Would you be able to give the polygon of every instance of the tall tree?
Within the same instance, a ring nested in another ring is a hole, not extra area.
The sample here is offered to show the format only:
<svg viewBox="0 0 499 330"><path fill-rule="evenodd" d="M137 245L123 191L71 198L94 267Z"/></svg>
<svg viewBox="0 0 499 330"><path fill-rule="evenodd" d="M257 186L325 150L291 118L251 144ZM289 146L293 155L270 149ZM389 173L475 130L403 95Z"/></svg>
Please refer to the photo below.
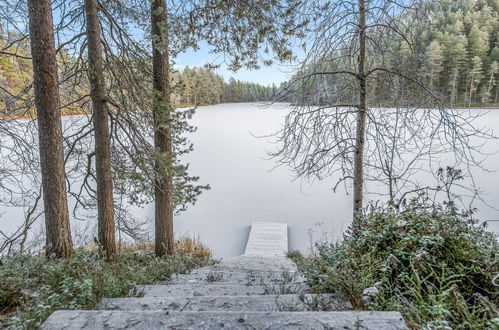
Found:
<svg viewBox="0 0 499 330"><path fill-rule="evenodd" d="M170 101L170 81L167 13L166 0L153 0L151 8L151 25L153 60L153 79L154 101L153 107L154 127L155 169L155 254L161 256L174 253L173 220L173 197L172 160L173 155L171 127L171 115L172 107Z"/></svg>
<svg viewBox="0 0 499 330"><path fill-rule="evenodd" d="M469 90L468 99L468 106L471 107L473 98L473 96L476 92L478 89L478 85L480 81L482 78L482 61L480 57L476 56L474 56L471 61L471 66L469 74L469 87L468 92Z"/></svg>
<svg viewBox="0 0 499 330"><path fill-rule="evenodd" d="M366 132L367 110L367 76L365 71L366 67L366 0L358 0L358 25L359 49L357 78L358 86L358 96L357 119L355 149L353 187L354 193L353 197L354 201L353 211L355 220L361 213L363 208L364 172L364 155Z"/></svg>
<svg viewBox="0 0 499 330"><path fill-rule="evenodd" d="M283 89L282 96L293 103L293 108L287 116L284 128L279 133L281 147L274 154L280 163L292 166L298 176L321 179L327 176L333 176L337 181L335 188L342 182L353 182L353 228L355 232L363 207L367 181L386 182L389 197L395 206L405 195L403 189L417 192L421 185L411 180L415 171L429 165L425 161L440 152L454 153L456 163L474 164L473 149L469 139L488 135L473 126L475 115L459 113L453 110L442 109L439 97L422 79L428 75L420 69L424 66L422 53L425 49L419 39L426 23L423 19L427 9L424 2L407 0L358 0L353 3L349 1L315 1L311 15L315 18L312 27L311 46L292 80ZM325 93L324 82L331 92Z"/></svg>
<svg viewBox="0 0 499 330"><path fill-rule="evenodd" d="M85 0L86 24L88 55L88 74L90 85L90 95L92 100L95 143L95 159L97 191L98 229L98 241L103 251L108 259L115 259L116 247L114 213L113 186L111 164L111 153L108 109L106 104L105 89L101 43L101 34L98 5L98 0Z"/></svg>
<svg viewBox="0 0 499 330"><path fill-rule="evenodd" d="M170 101L171 92L169 58L173 58L183 49L190 46L197 47L198 40L203 40L214 47L215 52L224 53L231 69L236 70L244 66L251 68L258 68L264 52L274 51L277 58L282 61L292 59L292 54L289 39L301 33L307 22L294 20L294 13L299 11L301 0L285 0L278 6L270 6L268 1L260 0L249 3L245 1L199 0L192 0L169 5L178 7L171 11L180 16L169 21L166 0L153 0L151 10L151 25L153 56L153 88L155 93L153 109L154 117L156 162L155 173L156 253L160 255L173 252L173 177L176 154L177 143L172 143L173 139L183 141L175 123L179 112L174 111ZM203 85L207 83L205 79L201 79L192 85ZM213 102L208 92L203 96L209 102ZM194 99L197 105L200 95L195 92ZM175 33L170 38L169 31L170 27ZM271 64L272 60L264 60L264 64ZM252 11L254 15L244 15L248 11ZM265 49L260 53L261 45L265 45ZM174 40L172 48L169 39Z"/></svg>
<svg viewBox="0 0 499 330"><path fill-rule="evenodd" d="M29 26L33 67L35 102L37 111L40 152L40 161L42 180L46 230L46 249L47 255L54 254L59 257L68 257L72 251L72 244L69 221L63 152L58 75L53 30L53 24L51 4L51 0L28 0Z"/></svg>

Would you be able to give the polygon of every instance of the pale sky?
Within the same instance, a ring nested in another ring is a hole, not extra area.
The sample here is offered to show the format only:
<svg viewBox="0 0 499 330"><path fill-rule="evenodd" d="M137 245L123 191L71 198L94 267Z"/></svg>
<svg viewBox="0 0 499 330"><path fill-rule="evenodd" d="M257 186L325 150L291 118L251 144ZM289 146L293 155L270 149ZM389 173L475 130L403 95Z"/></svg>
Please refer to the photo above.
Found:
<svg viewBox="0 0 499 330"><path fill-rule="evenodd" d="M282 82L287 81L290 77L295 66L288 64L275 64L269 67L263 66L258 70L250 70L242 69L236 72L229 71L223 61L223 57L219 54L213 54L209 52L210 48L208 45L201 43L198 51L189 50L186 52L179 55L175 60L175 67L182 70L185 66L194 67L192 66L201 67L206 64L221 64L220 68L216 69L215 71L223 76L227 82L230 77L240 80L253 82L265 85L270 85L274 82L277 86Z"/></svg>

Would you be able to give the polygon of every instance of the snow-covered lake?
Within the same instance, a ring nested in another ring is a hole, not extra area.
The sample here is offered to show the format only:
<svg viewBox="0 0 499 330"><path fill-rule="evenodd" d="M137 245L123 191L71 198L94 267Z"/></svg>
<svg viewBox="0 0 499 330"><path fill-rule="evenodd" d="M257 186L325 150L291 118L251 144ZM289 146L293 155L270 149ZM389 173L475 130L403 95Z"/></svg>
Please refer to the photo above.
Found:
<svg viewBox="0 0 499 330"><path fill-rule="evenodd" d="M275 161L268 159L267 152L276 148L271 143L272 138L257 138L274 132L279 129L288 110L283 106L275 106L269 109L249 104L225 104L198 108L192 123L199 128L191 138L196 150L185 158L190 164L190 172L201 177L200 182L210 184L212 189L202 194L195 206L175 217L175 231L177 235L188 235L198 237L213 250L215 257L229 257L243 253L252 220L288 223L290 247L306 252L310 247L311 242L326 237L331 240L339 239L348 226L351 216L351 198L342 188L336 193L332 192L335 178L309 183L294 179L294 174L284 167L275 168ZM475 177L477 186L481 188L484 200L489 204L499 206L499 173L489 172L479 172ZM21 223L22 210L0 210L5 212L0 218L0 229L7 230ZM499 219L499 212L478 202L479 217L484 220ZM152 206L135 208L134 213L139 219L148 219L153 229L154 210ZM489 112L482 120L499 132L499 110ZM491 170L499 170L499 153L488 157L484 166ZM499 141L495 140L487 144L487 152L499 151ZM490 229L499 231L499 222L490 222ZM20 215L17 223L16 214Z"/></svg>

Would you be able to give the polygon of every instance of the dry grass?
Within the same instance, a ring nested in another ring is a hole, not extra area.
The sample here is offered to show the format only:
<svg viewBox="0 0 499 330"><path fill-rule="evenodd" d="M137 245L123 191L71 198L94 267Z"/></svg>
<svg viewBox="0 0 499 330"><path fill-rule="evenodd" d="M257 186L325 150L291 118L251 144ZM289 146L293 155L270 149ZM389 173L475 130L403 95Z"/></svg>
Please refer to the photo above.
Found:
<svg viewBox="0 0 499 330"><path fill-rule="evenodd" d="M189 255L194 257L203 259L207 259L212 257L212 251L201 242L198 238L183 237L178 240L176 240L175 245L175 251L182 254Z"/></svg>
<svg viewBox="0 0 499 330"><path fill-rule="evenodd" d="M199 238L194 238L185 236L180 238L175 241L175 252L180 254L202 259L208 259L212 257L212 251L199 240ZM119 253L141 253L145 254L154 253L154 242L148 242L136 242L135 243L123 242L119 243L118 248ZM85 247L84 249L90 252L98 252L98 245L93 243Z"/></svg>

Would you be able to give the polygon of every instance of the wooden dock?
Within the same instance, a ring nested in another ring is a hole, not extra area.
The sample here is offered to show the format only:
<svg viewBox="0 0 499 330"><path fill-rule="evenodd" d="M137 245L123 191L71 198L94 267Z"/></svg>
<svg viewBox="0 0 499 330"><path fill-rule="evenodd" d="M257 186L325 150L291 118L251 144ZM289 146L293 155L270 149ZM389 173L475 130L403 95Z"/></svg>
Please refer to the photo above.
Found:
<svg viewBox="0 0 499 330"><path fill-rule="evenodd" d="M288 251L288 229L287 224L282 223L262 222L253 222L252 224L250 233L244 255L247 256L258 256L265 257L286 256Z"/></svg>

